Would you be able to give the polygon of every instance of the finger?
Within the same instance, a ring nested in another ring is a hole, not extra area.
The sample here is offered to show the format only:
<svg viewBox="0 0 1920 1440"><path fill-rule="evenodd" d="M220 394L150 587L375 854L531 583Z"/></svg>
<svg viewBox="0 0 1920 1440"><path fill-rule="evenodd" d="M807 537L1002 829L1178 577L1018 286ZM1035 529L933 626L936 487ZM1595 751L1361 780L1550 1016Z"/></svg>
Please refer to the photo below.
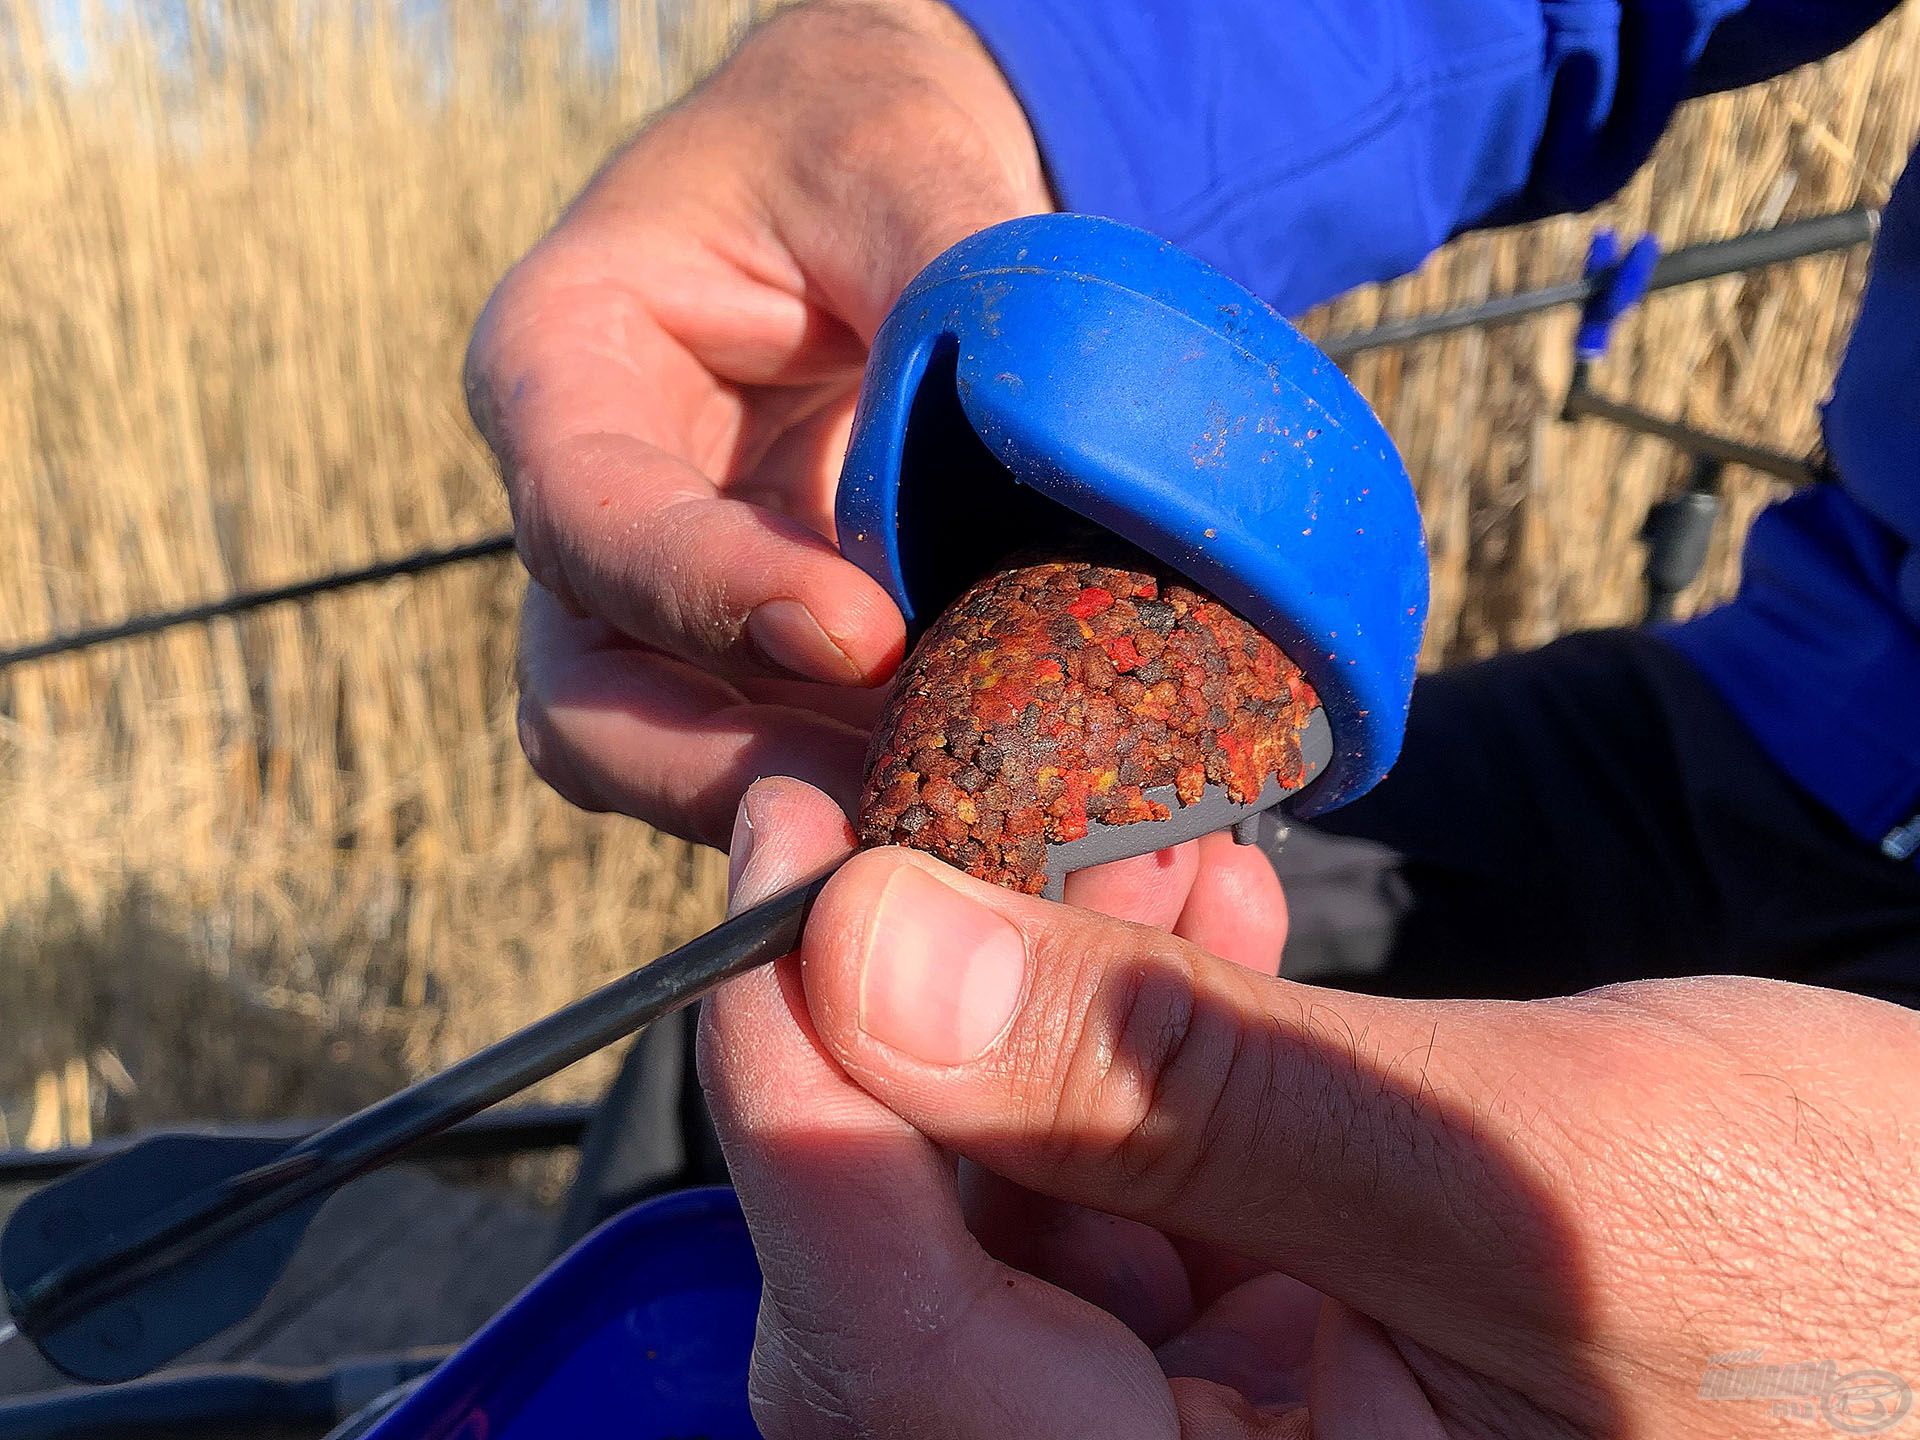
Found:
<svg viewBox="0 0 1920 1440"><path fill-rule="evenodd" d="M926 1142L847 1079L818 1044L787 965L754 972L719 989L704 1010L698 1041L701 1076L734 1180L748 1213L771 1289L797 1304L826 1279L827 1256L804 1242L853 1213L872 1226L864 1240L884 1248L895 1234L935 1235L945 1220L937 1197L951 1182L950 1168ZM844 813L826 795L789 778L761 780L744 796L730 849L730 912L736 913L820 869L851 848ZM892 1175L892 1185L875 1185L879 1175Z"/></svg>
<svg viewBox="0 0 1920 1440"><path fill-rule="evenodd" d="M1226 831L1153 854L1112 862L1068 875L1065 898L1069 903L1113 917L1172 931L1214 954L1269 974L1277 973L1286 934L1287 914L1283 892L1272 866L1258 847L1238 845Z"/></svg>
<svg viewBox="0 0 1920 1440"><path fill-rule="evenodd" d="M1174 1438L1172 1404L1151 1353L1109 1316L988 1258L964 1229L951 1159L848 1079L817 1041L792 966L757 971L722 988L703 1012L700 1071L765 1276L752 1377L756 1419L771 1440L822 1440L857 1433L971 1437L1074 1434L1091 1414L1107 1416L1128 1436ZM737 854L735 905L750 903L817 869L846 845L845 818L824 796L790 780L773 780L749 791Z"/></svg>
<svg viewBox="0 0 1920 1440"><path fill-rule="evenodd" d="M1072 1294L1121 1319L1147 1346L1161 1345L1193 1322L1196 1306L1183 1259L1168 1236L1139 1222L1038 1194L964 1161L960 1171L964 1207L970 1229L993 1258Z"/></svg>
<svg viewBox="0 0 1920 1440"><path fill-rule="evenodd" d="M1288 911L1280 881L1264 851L1258 846L1237 844L1229 833L1219 832L1199 840L1194 881L1172 930L1176 934L1209 953L1269 975L1277 974L1287 934Z"/></svg>
<svg viewBox="0 0 1920 1440"><path fill-rule="evenodd" d="M636 647L598 622L568 616L550 594L530 586L522 625L519 723L522 743L536 771L570 801L584 808L629 814L668 832L715 845L725 843L740 795L762 774L789 774L815 784L851 807L857 794L866 741L862 732L829 717L788 706L752 703L728 682L668 656Z"/></svg>
<svg viewBox="0 0 1920 1440"><path fill-rule="evenodd" d="M1304 1406L1280 1412L1264 1412L1230 1387L1208 1380L1179 1377L1170 1379L1180 1420L1180 1440L1362 1440L1361 1436L1349 1433L1331 1434L1318 1425L1316 1416L1310 1420ZM1397 1432L1384 1430L1367 1433L1365 1440L1376 1440L1391 1435L1398 1439Z"/></svg>
<svg viewBox="0 0 1920 1440"><path fill-rule="evenodd" d="M949 1224L940 1196L952 1182L950 1167L932 1146L848 1081L816 1042L789 965L782 963L722 986L702 1010L698 1052L701 1079L764 1274L763 1301L751 1378L759 1427L776 1440L809 1435L800 1396L832 1394L843 1411L874 1406L881 1398L859 1388L836 1347L806 1345L815 1334L832 1335L832 1319L857 1327L870 1312L896 1313L899 1287L911 1273L937 1304L959 1271L965 1286L965 1246L938 1243ZM847 849L844 815L828 798L791 780L775 779L758 783L743 800L731 850L730 909L738 911L817 869ZM848 1223L855 1223L879 1276L842 1273ZM882 1373L915 1364L918 1357L883 1350L871 1358ZM929 1244L945 1264L934 1266L901 1250Z"/></svg>
<svg viewBox="0 0 1920 1440"><path fill-rule="evenodd" d="M1567 1225L1548 1183L1568 1159L1517 1125L1485 1123L1514 1101L1530 1063L1550 1063L1521 1006L1403 1002L1323 993L1224 964L1164 935L983 886L925 857L889 849L856 856L821 896L806 935L803 967L810 1015L846 1072L934 1140L1031 1189L1117 1213L1259 1260L1381 1319L1462 1348L1502 1374L1578 1325Z"/></svg>
<svg viewBox="0 0 1920 1440"><path fill-rule="evenodd" d="M730 917L778 893L788 885L817 874L852 851L858 841L843 809L830 795L794 777L780 776L756 781L739 802L727 848L729 859L727 912Z"/></svg>
<svg viewBox="0 0 1920 1440"><path fill-rule="evenodd" d="M970 1171L967 1188L969 1223L990 1253L1118 1315L1149 1344L1159 1344L1192 1322L1196 1306L1247 1277L1246 1264L1196 1246L1183 1249L1162 1232L1142 1223L1053 1199L976 1168ZM1172 849L1078 872L1068 878L1065 896L1071 904L1196 938L1211 934L1231 957L1272 974L1284 936L1284 906L1270 865L1257 855L1258 871L1242 865L1246 850L1224 833Z"/></svg>
<svg viewBox="0 0 1920 1440"><path fill-rule="evenodd" d="M469 362L470 409L499 459L513 508L518 546L532 576L571 609L600 617L634 639L736 674L786 674L829 683L871 685L892 672L904 650L904 623L888 595L805 522L721 494L700 466L700 451L725 462L738 436L738 403L647 315L645 301L607 288L545 278L562 263L541 257L503 284L478 327ZM718 416L719 443L701 437Z"/></svg>
<svg viewBox="0 0 1920 1440"><path fill-rule="evenodd" d="M1314 1338L1324 1302L1319 1293L1289 1276L1271 1272L1251 1279L1220 1296L1187 1327L1156 1347L1156 1355L1167 1375L1203 1379L1227 1386L1261 1407L1306 1403Z"/></svg>
<svg viewBox="0 0 1920 1440"><path fill-rule="evenodd" d="M1325 1304L1313 1348L1308 1385L1314 1435L1333 1440L1364 1440L1388 1435L1409 1440L1449 1440L1450 1429L1436 1413L1431 1399L1400 1348L1378 1323L1336 1302ZM1567 1428L1536 1415L1529 1426L1510 1408L1504 1417L1514 1427L1510 1433L1547 1433Z"/></svg>
<svg viewBox="0 0 1920 1440"><path fill-rule="evenodd" d="M1200 854L1195 841L1183 845L1074 872L1066 879L1065 898L1069 904L1135 923L1170 929L1179 917L1196 880Z"/></svg>
<svg viewBox="0 0 1920 1440"><path fill-rule="evenodd" d="M809 711L836 719L870 735L888 698L887 688L857 689L790 680L746 678L731 682L738 692L754 703Z"/></svg>
<svg viewBox="0 0 1920 1440"><path fill-rule="evenodd" d="M1186 1266L1173 1241L1149 1225L1044 1196L970 1164L961 1171L969 1225L989 1254L1115 1314L1149 1345L1159 1344L1192 1321L1195 1305ZM1187 903L1198 872L1199 846L1189 844L1076 872L1066 878L1066 901L1111 916L1163 928L1172 926Z"/></svg>

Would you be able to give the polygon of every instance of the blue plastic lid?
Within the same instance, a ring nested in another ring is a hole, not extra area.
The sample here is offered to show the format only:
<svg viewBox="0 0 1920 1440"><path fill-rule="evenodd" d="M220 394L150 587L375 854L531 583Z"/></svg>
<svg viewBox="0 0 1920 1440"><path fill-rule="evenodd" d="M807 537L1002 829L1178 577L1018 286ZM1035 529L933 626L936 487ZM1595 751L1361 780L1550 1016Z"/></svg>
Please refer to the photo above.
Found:
<svg viewBox="0 0 1920 1440"><path fill-rule="evenodd" d="M723 1187L683 1191L656 1199L612 1219L561 1258L366 1434L366 1440L552 1440L556 1437L618 1436L625 1440L758 1440L745 1389L762 1281L735 1193Z"/></svg>
<svg viewBox="0 0 1920 1440"><path fill-rule="evenodd" d="M840 548L890 592L915 632L999 557L1088 520L1153 554L1260 626L1302 669L1319 694L1334 732L1334 757L1295 808L1309 816L1359 796L1379 780L1398 756L1427 607L1428 567L1416 500L1398 453L1370 408L1332 361L1256 297L1204 263L1145 232L1092 216L1050 215L1014 220L974 235L937 258L910 285L875 337L837 498Z"/></svg>

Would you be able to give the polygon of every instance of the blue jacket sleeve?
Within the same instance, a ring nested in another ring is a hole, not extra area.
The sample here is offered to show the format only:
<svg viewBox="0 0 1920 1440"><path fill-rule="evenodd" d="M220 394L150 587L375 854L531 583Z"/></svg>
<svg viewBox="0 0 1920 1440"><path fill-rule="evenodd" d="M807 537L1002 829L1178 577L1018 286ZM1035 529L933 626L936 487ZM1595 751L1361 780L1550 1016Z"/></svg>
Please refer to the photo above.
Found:
<svg viewBox="0 0 1920 1440"><path fill-rule="evenodd" d="M1696 92L1750 82L1847 43L1894 5L1888 0L1178 0L949 0L993 52L1028 111L1059 196L1069 208L1102 213L1149 228L1209 260L1286 312L1297 312L1356 284L1405 273L1460 230L1590 207L1622 185L1644 160L1679 102Z"/></svg>

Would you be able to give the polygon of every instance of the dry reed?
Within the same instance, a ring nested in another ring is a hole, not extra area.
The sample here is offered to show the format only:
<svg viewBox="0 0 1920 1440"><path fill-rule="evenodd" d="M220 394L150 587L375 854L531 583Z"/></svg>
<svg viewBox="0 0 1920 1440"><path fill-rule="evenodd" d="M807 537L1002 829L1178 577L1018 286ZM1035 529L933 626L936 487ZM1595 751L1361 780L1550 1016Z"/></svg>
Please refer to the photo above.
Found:
<svg viewBox="0 0 1920 1440"><path fill-rule="evenodd" d="M456 378L465 331L490 284L622 133L701 71L746 18L747 0L631 3L606 25L587 4L333 5L184 0L161 26L140 6L0 6L0 641L473 535L504 520L490 467L462 417ZM709 922L717 909L718 862L623 821L579 816L543 792L519 760L511 725L512 567L495 563L38 665L0 679L0 1135L46 1140L184 1114L293 1112L343 1105L490 1037ZM1455 659L1630 615L1638 589L1634 527L1680 463L1657 445L1552 422L1570 330L1564 317L1365 359L1355 372L1385 413L1421 483L1433 544L1437 596L1429 659ZM1676 244L1886 193L1920 121L1920 13L1908 11L1841 58L1764 89L1695 106L1608 217ZM1665 409L1784 445L1807 445L1862 268L1835 259L1659 299L1626 325L1603 383ZM1334 328L1562 277L1578 267L1590 221L1566 221L1460 242L1409 282L1342 302ZM1744 475L1705 590L1723 592L1733 573L1733 537L1768 490ZM52 13L84 18L80 42L43 24ZM605 1063L565 1082L579 1092Z"/></svg>

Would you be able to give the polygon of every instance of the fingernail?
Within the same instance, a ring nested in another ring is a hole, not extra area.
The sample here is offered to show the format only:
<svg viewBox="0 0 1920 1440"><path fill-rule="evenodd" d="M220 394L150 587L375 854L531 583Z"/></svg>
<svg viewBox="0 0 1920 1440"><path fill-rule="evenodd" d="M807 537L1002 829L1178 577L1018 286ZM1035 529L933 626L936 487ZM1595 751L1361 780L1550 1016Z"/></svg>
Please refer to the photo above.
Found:
<svg viewBox="0 0 1920 1440"><path fill-rule="evenodd" d="M1007 1028L1024 988L1026 957L1022 935L1000 915L919 868L904 864L887 880L868 932L860 985L860 1027L875 1040L926 1063L948 1067L977 1059Z"/></svg>
<svg viewBox="0 0 1920 1440"><path fill-rule="evenodd" d="M729 865L727 891L729 916L737 912L741 906L740 884L754 846L755 832L749 795L743 795L737 809L727 853Z"/></svg>
<svg viewBox="0 0 1920 1440"><path fill-rule="evenodd" d="M750 641L763 658L775 666L799 677L830 683L857 682L864 677L849 656L832 639L802 602L788 598L765 601L749 614L746 627Z"/></svg>

